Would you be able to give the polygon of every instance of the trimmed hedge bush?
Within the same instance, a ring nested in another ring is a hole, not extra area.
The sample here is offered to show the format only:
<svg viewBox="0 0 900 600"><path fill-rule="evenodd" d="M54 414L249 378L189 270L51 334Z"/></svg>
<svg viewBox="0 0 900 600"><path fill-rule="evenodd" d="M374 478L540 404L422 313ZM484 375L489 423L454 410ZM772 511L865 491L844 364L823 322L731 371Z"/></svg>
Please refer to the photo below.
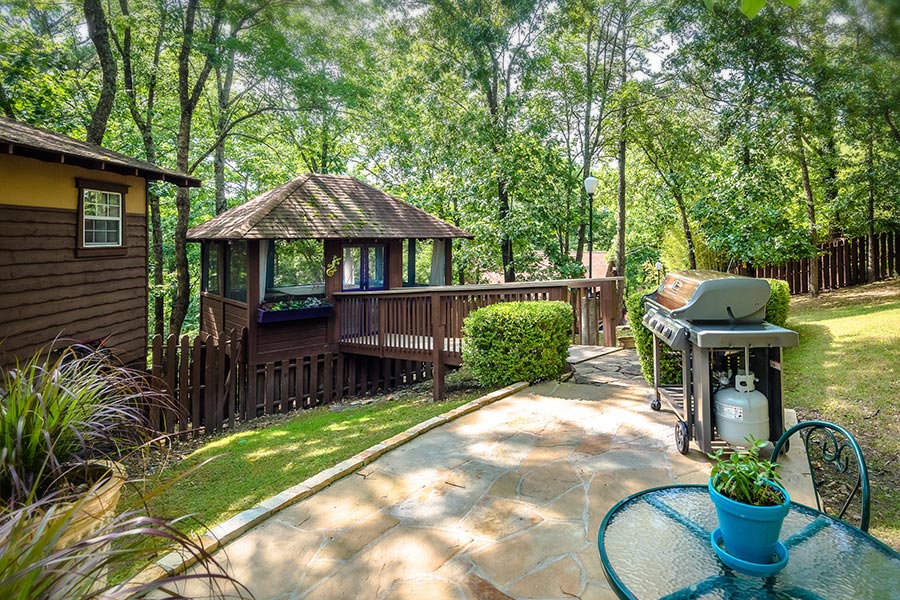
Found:
<svg viewBox="0 0 900 600"><path fill-rule="evenodd" d="M788 283L782 280L772 279L766 279L770 286L771 290L771 294L766 306L766 321L774 325L784 327L788 317L790 302L790 291Z"/></svg>
<svg viewBox="0 0 900 600"><path fill-rule="evenodd" d="M642 373L648 383L653 384L653 334L643 325L644 307L641 300L646 291L631 294L626 300L626 306L629 322L640 362ZM681 353L672 350L664 344L660 344L660 385L673 385L680 384L682 372L681 363Z"/></svg>
<svg viewBox="0 0 900 600"><path fill-rule="evenodd" d="M559 377L566 368L567 349L571 341L572 309L568 303L559 301L501 302L472 312L464 320L463 362L483 385L491 387L508 385L515 382Z"/></svg>

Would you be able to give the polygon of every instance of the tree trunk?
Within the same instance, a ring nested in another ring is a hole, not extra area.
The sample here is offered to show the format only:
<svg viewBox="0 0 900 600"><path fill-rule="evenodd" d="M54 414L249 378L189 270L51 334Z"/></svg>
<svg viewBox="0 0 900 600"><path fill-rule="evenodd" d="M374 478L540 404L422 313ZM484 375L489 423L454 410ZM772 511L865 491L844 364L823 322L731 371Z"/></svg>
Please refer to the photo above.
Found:
<svg viewBox="0 0 900 600"><path fill-rule="evenodd" d="M169 321L169 333L175 335L177 340L180 336L182 326L188 310L190 293L189 276L189 266L187 262L186 239L190 210L190 195L189 188L179 187L176 194L176 220L173 238L175 250L174 255L176 283L176 294L172 303ZM190 135L192 122L193 107L183 105L178 131L176 151L176 161L177 169L181 172L187 173L189 166Z"/></svg>
<svg viewBox="0 0 900 600"><path fill-rule="evenodd" d="M146 161L156 165L157 157L154 135L155 97L162 46L165 30L166 16L164 12L160 13L157 27L152 60L146 86L146 100L143 114L139 108L134 81L134 74L132 58L132 35L129 4L127 0L120 0L119 5L126 24L121 43L116 39L123 67L124 88L131 116L142 137ZM150 214L151 245L150 250L152 261L151 279L152 283L151 293L153 321L153 334L163 336L165 331L164 294L164 270L163 239L159 198L152 190L148 190L148 202Z"/></svg>
<svg viewBox="0 0 900 600"><path fill-rule="evenodd" d="M498 182L498 197L501 228L501 251L505 282L514 282L516 279L514 261L512 240L508 231L508 222L510 211L510 207L507 183L504 176L500 175Z"/></svg>
<svg viewBox="0 0 900 600"><path fill-rule="evenodd" d="M685 236L688 254L689 266L690 269L697 269L693 236L690 227L683 199L683 195L681 190L677 188L672 192L678 209L682 224L683 231Z"/></svg>
<svg viewBox="0 0 900 600"><path fill-rule="evenodd" d="M625 200L626 194L625 163L626 155L626 142L624 138L624 131L625 127L623 122L622 135L618 143L618 175L617 206L618 214L616 235L617 241L616 264L618 275L625 276L625 240L626 206ZM623 120L626 116L626 111L623 107L621 114Z"/></svg>
<svg viewBox="0 0 900 600"><path fill-rule="evenodd" d="M806 204L809 227L809 239L813 252L813 256L809 261L809 293L812 298L818 296L820 289L820 278L818 258L818 249L819 245L814 197L811 186L803 139L797 131L795 135L798 148L798 154L806 200Z"/></svg>
<svg viewBox="0 0 900 600"><path fill-rule="evenodd" d="M824 200L827 206L835 206L839 195L838 184L838 158L835 138L832 132L827 141L825 147L825 156L826 166L823 178L824 194ZM844 225L840 210L835 213L838 228L843 234Z"/></svg>
<svg viewBox="0 0 900 600"><path fill-rule="evenodd" d="M102 76L102 83L101 92L96 106L92 114L91 121L87 129L87 142L98 145L102 145L107 125L113 106L116 93L117 67L110 43L109 34L109 28L101 0L84 0L83 7L88 33L98 55Z"/></svg>
<svg viewBox="0 0 900 600"><path fill-rule="evenodd" d="M224 6L224 2L220 0L214 6L208 39L203 41L206 52L205 60L198 71L191 62L191 56L195 44L194 35L195 18L199 7L199 0L188 0L184 15L183 35L178 57L178 88L180 115L176 147L176 164L178 171L189 173L190 139L194 112L213 67L214 49L219 47L219 34ZM172 303L169 325L169 334L180 338L182 326L189 306L190 294L189 267L187 261L186 235L190 213L190 193L188 188L179 186L176 197L176 221L174 233L174 269L176 277L176 295ZM193 85L190 80L192 72L196 73Z"/></svg>
<svg viewBox="0 0 900 600"><path fill-rule="evenodd" d="M582 164L582 178L585 179L591 175L592 148L591 139L591 130L593 99L593 72L591 56L591 49L593 26L590 25L586 34L585 51L585 105L582 135L583 135ZM579 195L582 219L580 221L578 231L577 258L581 263L585 238L585 221L589 221L590 215L586 215L589 205L587 195L582 185ZM588 232L589 238L593 232ZM589 263L593 257L588 257Z"/></svg>
<svg viewBox="0 0 900 600"><path fill-rule="evenodd" d="M868 199L867 206L868 211L867 218L868 231L867 258L867 281L870 283L875 281L878 277L875 249L876 245L874 208L875 202L874 159L873 141L871 131L867 141L867 150L866 155Z"/></svg>
<svg viewBox="0 0 900 600"><path fill-rule="evenodd" d="M216 66L217 96L217 108L218 112L214 134L217 140L214 150L215 211L217 216L227 210L227 200L225 194L225 131L228 126L227 110L230 100L231 84L233 79L234 61L234 52L230 51L230 58L227 62L224 78L220 66Z"/></svg>
<svg viewBox="0 0 900 600"><path fill-rule="evenodd" d="M620 133L618 145L618 172L617 209L618 214L616 235L617 239L616 267L618 275L624 277L626 272L625 253L626 197L626 144L627 122L627 107L623 104L620 110ZM628 65L627 56L627 34L625 5L623 1L622 21L621 26L622 32L620 88L623 89L627 82ZM620 297L618 314L621 316L624 312L624 292Z"/></svg>
<svg viewBox="0 0 900 600"><path fill-rule="evenodd" d="M900 145L900 130L895 124L891 116L890 109L889 107L885 107L883 111L883 115L886 123L888 124L891 134L896 142Z"/></svg>
<svg viewBox="0 0 900 600"><path fill-rule="evenodd" d="M16 118L16 113L9 97L5 89L1 83L0 86L0 109L2 109L4 115L9 118L14 119Z"/></svg>

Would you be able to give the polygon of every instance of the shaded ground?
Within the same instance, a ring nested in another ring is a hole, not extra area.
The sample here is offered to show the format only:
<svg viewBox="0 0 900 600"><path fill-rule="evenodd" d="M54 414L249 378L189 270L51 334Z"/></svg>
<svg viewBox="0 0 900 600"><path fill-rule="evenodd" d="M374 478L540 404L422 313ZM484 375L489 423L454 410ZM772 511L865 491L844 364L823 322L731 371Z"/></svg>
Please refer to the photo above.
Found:
<svg viewBox="0 0 900 600"><path fill-rule="evenodd" d="M845 426L858 438L869 468L872 493L872 533L896 549L900 551L900 496L896 492L900 487L900 358L900 278L867 285L822 293L818 298L794 297L791 301L791 313L787 326L798 331L801 341L800 347L785 350L785 403L796 409L801 420L822 418Z"/></svg>

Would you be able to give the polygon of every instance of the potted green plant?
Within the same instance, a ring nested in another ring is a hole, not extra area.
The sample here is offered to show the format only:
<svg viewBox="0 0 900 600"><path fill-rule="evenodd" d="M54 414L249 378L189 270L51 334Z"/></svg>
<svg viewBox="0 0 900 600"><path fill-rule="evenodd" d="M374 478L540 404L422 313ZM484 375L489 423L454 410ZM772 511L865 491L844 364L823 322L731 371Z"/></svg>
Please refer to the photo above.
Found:
<svg viewBox="0 0 900 600"><path fill-rule="evenodd" d="M776 463L760 457L759 452L766 445L765 441L750 437L748 449L733 452L729 458L724 457L721 449L709 456L716 461L712 468L708 485L710 496L717 511L719 527L712 535L712 541L715 551L732 567L757 574L764 574L783 567L787 559L786 549L778 540L784 519L789 512L790 500L788 492L781 486Z"/></svg>

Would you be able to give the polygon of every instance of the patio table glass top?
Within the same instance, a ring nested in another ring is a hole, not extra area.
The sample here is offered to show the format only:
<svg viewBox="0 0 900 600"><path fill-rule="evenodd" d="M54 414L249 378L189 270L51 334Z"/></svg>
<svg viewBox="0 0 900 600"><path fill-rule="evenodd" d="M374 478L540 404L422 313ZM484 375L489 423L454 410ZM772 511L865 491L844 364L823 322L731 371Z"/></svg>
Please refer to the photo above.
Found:
<svg viewBox="0 0 900 600"><path fill-rule="evenodd" d="M657 599L722 598L784 599L799 598L806 600L827 599L900 598L900 555L878 540L857 528L804 505L793 503L779 538L789 550L788 564L781 572L769 577L753 577L735 572L719 560L711 545L710 534L719 524L705 485L659 487L642 491L618 503L604 518L598 536L600 556L609 583L621 598Z"/></svg>

